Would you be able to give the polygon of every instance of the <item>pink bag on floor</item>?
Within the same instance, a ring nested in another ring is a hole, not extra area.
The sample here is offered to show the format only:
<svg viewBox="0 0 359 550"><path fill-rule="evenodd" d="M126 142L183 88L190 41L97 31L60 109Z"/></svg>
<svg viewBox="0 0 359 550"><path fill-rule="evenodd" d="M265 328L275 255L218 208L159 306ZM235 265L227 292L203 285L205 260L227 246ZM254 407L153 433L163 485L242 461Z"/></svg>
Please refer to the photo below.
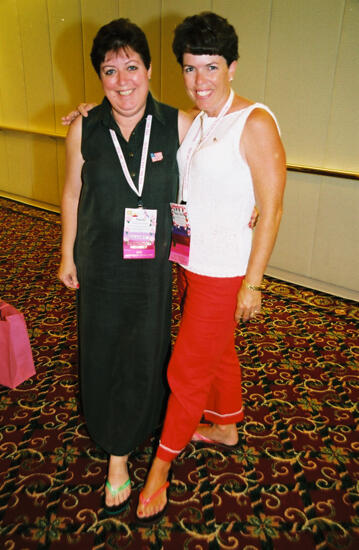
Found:
<svg viewBox="0 0 359 550"><path fill-rule="evenodd" d="M25 320L23 314L10 305L4 302L0 302L0 384L9 387L13 389L30 377L35 374L35 369Z"/></svg>

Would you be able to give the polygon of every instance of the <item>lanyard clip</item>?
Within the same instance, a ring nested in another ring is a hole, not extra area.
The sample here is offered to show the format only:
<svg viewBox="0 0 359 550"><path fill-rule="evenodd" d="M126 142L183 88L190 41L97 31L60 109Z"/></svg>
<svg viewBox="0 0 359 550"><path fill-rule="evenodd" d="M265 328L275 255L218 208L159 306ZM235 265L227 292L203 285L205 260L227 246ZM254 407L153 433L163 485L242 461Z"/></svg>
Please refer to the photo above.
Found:
<svg viewBox="0 0 359 550"><path fill-rule="evenodd" d="M139 197L138 200L138 208L143 208L143 204L142 197Z"/></svg>

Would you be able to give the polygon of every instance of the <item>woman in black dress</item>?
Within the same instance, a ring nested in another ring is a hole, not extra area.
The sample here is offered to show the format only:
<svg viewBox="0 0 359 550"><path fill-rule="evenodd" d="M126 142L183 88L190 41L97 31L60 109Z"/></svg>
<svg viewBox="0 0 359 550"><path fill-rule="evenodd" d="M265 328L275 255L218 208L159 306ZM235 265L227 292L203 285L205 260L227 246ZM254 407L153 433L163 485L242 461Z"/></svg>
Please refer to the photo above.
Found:
<svg viewBox="0 0 359 550"><path fill-rule="evenodd" d="M108 513L118 513L129 503L131 488L127 467L128 454L149 436L160 422L165 396L165 372L170 350L171 290L171 268L168 260L171 230L170 201L176 200L178 181L176 151L190 123L186 114L154 100L149 91L151 60L146 38L141 29L126 19L118 19L101 28L95 38L91 54L92 63L101 80L105 96L102 104L93 109L86 118L78 117L70 127L66 141L66 178L62 200L62 257L58 277L69 288L78 290L78 314L81 390L84 414L90 435L110 456L105 492L105 508Z"/></svg>

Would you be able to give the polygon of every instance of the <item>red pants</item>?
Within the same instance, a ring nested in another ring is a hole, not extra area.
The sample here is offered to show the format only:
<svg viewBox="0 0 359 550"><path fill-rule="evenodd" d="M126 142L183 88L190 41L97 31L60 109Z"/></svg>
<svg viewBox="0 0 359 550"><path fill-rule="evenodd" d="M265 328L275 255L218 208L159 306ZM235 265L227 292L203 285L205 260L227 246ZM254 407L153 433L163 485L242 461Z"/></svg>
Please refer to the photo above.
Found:
<svg viewBox="0 0 359 550"><path fill-rule="evenodd" d="M185 270L187 284L185 305L179 332L168 368L168 379L171 391L159 447L156 456L167 461L173 460L189 442L203 414L208 421L219 424L233 424L243 419L241 387L241 372L234 345L234 331L236 324L234 317L237 301L237 295L244 277L217 278L198 275Z"/></svg>

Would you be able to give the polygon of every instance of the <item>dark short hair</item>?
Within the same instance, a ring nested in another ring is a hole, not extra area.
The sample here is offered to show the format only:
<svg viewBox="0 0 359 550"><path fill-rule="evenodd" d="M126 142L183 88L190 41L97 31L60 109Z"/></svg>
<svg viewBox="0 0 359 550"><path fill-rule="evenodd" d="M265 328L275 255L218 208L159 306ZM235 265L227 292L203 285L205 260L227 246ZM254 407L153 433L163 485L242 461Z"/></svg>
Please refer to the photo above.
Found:
<svg viewBox="0 0 359 550"><path fill-rule="evenodd" d="M234 28L226 19L212 12L203 12L197 15L187 17L175 29L172 48L178 62L183 66L183 57L184 53L190 53L196 55L220 55L224 57L228 66L239 57L238 52L238 37Z"/></svg>
<svg viewBox="0 0 359 550"><path fill-rule="evenodd" d="M100 77L100 65L104 61L107 51L113 51L117 52L121 49L131 48L139 54L146 68L149 69L151 62L150 52L146 36L142 30L128 19L124 18L120 18L112 21L100 28L94 39L92 49L90 54L92 63L96 72Z"/></svg>

